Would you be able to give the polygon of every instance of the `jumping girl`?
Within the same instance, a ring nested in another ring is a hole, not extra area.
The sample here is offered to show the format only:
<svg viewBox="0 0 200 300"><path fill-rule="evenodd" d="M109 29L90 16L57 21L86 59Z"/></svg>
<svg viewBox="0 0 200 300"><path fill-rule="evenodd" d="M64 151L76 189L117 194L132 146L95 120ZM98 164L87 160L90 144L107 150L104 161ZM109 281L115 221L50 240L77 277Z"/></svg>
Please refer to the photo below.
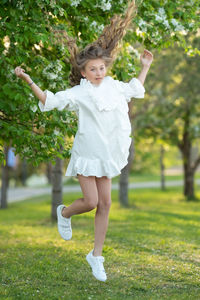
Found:
<svg viewBox="0 0 200 300"><path fill-rule="evenodd" d="M71 54L72 72L70 77L73 87L59 92L55 94L49 91L44 92L33 82L28 74L21 67L16 67L15 71L16 75L24 80L28 83L36 97L40 100L39 107L42 112L49 111L55 108L62 110L64 109L76 111L78 116L78 130L75 137L71 153L71 158L66 172L66 176L77 176L83 193L83 197L74 201L71 205L67 207L63 205L57 206L58 230L61 236L65 240L70 240L72 237L71 216L91 211L96 208L95 221L95 235L94 248L87 254L86 258L92 269L92 272L96 279L106 282L107 276L103 265L104 259L102 255L102 251L107 229L109 212L111 204L111 178L119 175L128 162L129 149L131 141L130 135L131 131L131 127L128 115L128 102L133 98L143 98L145 91L143 85L148 71L153 59L153 55L145 49L140 58L142 69L138 78L133 78L128 84L114 79L106 75L107 68L111 64L118 42L124 35L127 27L131 20L134 9L134 1L132 1L129 6L124 19L116 15L111 21L111 24L106 27L98 40L94 43L89 45L83 50L78 53L75 43L69 43L69 49Z"/></svg>

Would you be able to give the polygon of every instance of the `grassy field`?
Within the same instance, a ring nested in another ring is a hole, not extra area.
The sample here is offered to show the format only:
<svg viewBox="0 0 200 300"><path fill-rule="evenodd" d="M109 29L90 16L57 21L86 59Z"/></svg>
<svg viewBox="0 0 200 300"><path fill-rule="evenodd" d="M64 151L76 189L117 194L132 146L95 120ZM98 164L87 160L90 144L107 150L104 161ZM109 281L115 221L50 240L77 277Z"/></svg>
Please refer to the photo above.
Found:
<svg viewBox="0 0 200 300"><path fill-rule="evenodd" d="M109 226L103 252L108 279L105 283L97 281L91 274L91 270L85 259L85 255L93 248L94 232L93 228L95 211L81 215L72 217L73 239L67 242L59 237L56 224L50 222L50 197L36 198L10 205L8 210L0 210L0 299L26 300L33 299L68 299L72 300L97 299L106 300L111 299L120 300L126 299L149 300L200 300L200 202L185 202L181 194L181 188L172 188L163 193L158 189L150 189L130 191L130 201L131 207L127 209L120 208L117 199L117 191L112 192L113 203L111 208ZM64 195L64 201L66 205L77 198L80 194ZM200 191L196 194L200 197Z"/></svg>
<svg viewBox="0 0 200 300"><path fill-rule="evenodd" d="M129 182L132 183L145 182L149 182L156 181L160 182L160 175L152 174L130 174L129 178ZM179 174L181 175L166 175L165 177L165 181L172 181L179 180L183 180L183 174ZM64 184L67 185L79 184L77 179L73 177L69 178L70 179L65 180ZM118 183L119 181L119 176L117 176L111 180L114 183ZM200 172L197 172L195 175L195 179L200 179Z"/></svg>

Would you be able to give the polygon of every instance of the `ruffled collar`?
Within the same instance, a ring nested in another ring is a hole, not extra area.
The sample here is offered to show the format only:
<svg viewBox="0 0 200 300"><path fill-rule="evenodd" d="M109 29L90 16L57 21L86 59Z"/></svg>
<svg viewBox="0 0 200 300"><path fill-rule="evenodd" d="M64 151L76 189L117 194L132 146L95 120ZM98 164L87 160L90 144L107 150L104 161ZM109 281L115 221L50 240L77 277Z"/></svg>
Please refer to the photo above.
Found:
<svg viewBox="0 0 200 300"><path fill-rule="evenodd" d="M104 111L102 110L109 111L114 110L118 105L119 104L119 100L118 98L119 96L115 89L112 89L110 85L111 83L112 78L111 78L107 76L103 80L99 85L92 84L90 81L84 78L81 79L80 84L86 91L88 95L95 103L99 111Z"/></svg>

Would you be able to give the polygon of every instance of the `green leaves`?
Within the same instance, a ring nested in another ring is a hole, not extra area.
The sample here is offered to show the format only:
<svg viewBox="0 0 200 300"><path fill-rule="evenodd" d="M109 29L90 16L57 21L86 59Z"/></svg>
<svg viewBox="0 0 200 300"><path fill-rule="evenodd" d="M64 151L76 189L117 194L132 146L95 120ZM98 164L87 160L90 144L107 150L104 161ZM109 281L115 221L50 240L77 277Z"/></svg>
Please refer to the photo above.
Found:
<svg viewBox="0 0 200 300"><path fill-rule="evenodd" d="M200 79L199 76L200 64L198 55L191 57L184 53L183 49L177 46L164 51L164 55L156 53L155 58L155 63L145 83L146 89L149 93L148 98L149 102L144 110L144 103L135 102L137 107L136 112L135 125L137 129L136 131L140 137L148 137L152 136L160 138L168 143L176 146L184 142L184 133L187 127L187 130L191 143L199 142L200 134L200 105L199 98L200 92L198 83ZM193 47L197 38L200 43L199 36L198 39L195 35L186 37L191 41Z"/></svg>
<svg viewBox="0 0 200 300"><path fill-rule="evenodd" d="M77 1L66 0L58 1L47 0L31 1L11 1L1 0L0 25L2 29L0 33L0 87L0 127L2 143L11 141L17 152L36 164L42 161L51 160L60 155L58 150L59 144L63 144L64 149L61 155L68 156L71 145L71 138L77 131L77 116L73 113L64 111L60 112L55 110L51 112L41 113L38 108L38 101L33 95L28 85L15 77L14 70L17 65L21 65L31 77L43 90L48 89L54 92L66 89L69 85L68 78L70 70L69 55L65 45L60 42L56 43L53 34L53 28L65 29L71 36L76 38L80 49L92 41L101 33L103 28L115 13L123 13L127 5L127 1L99 1L95 0ZM138 13L133 20L132 27L127 32L121 50L111 72L116 79L128 81L139 71L138 54L136 50L141 42L147 48L160 48L167 47L176 40L187 48L188 53L197 53L190 44L185 44L185 37L178 30L182 26L188 31L193 31L198 28L197 13L199 5L198 1L157 1L151 0L149 1L137 1ZM0 160L4 157L0 152ZM196 44L194 49L199 49Z"/></svg>

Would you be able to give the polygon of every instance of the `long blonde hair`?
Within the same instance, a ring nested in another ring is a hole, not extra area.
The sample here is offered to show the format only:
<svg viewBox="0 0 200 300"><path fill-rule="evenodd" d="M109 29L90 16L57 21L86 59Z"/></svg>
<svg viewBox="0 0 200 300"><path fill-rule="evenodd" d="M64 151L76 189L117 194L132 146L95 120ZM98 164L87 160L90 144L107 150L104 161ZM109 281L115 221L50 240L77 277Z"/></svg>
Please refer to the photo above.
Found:
<svg viewBox="0 0 200 300"><path fill-rule="evenodd" d="M126 30L130 24L134 14L136 14L136 6L134 0L128 3L128 7L124 16L118 15L114 15L111 20L109 24L105 27L102 33L96 41L86 46L83 50L79 52L79 50L74 39L69 37L66 32L60 31L56 32L62 32L70 54L70 62L72 66L71 72L69 78L71 87L79 84L82 77L80 70L83 70L86 63L90 59L102 58L105 62L106 65L109 65L114 59L116 55L118 48L119 43L122 39L126 33Z"/></svg>

